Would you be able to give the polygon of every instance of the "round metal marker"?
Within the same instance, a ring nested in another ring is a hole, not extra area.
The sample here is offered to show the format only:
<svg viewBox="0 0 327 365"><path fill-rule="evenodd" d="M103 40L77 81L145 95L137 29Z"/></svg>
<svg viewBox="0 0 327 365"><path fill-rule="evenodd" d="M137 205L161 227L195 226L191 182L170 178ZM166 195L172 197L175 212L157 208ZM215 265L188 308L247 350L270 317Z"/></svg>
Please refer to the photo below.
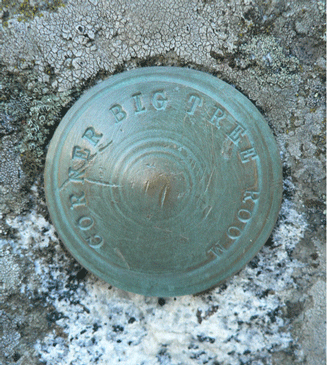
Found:
<svg viewBox="0 0 327 365"><path fill-rule="evenodd" d="M219 283L242 268L260 249L268 238L275 224L280 206L282 193L282 173L279 153L271 131L261 115L250 101L228 84L208 74L184 68L153 67L137 69L113 76L86 92L66 114L55 133L48 151L45 173L46 198L51 217L60 237L74 257L87 269L111 284L128 291L155 296L174 296L201 292Z"/></svg>

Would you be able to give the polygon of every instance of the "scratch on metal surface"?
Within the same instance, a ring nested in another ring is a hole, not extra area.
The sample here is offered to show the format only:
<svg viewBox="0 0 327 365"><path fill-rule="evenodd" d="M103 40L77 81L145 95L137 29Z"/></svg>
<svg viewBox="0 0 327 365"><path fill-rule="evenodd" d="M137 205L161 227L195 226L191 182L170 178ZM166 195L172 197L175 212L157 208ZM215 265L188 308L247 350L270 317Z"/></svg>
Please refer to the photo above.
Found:
<svg viewBox="0 0 327 365"><path fill-rule="evenodd" d="M187 241L191 240L189 238L181 234L180 233L180 237L184 240Z"/></svg>
<svg viewBox="0 0 327 365"><path fill-rule="evenodd" d="M151 164L147 163L146 165L147 167L152 169L157 167L155 165L154 163Z"/></svg>
<svg viewBox="0 0 327 365"><path fill-rule="evenodd" d="M101 152L105 150L106 148L112 144L113 140L109 141L106 145L100 145L99 148L99 152Z"/></svg>
<svg viewBox="0 0 327 365"><path fill-rule="evenodd" d="M168 189L168 185L165 185L165 186L160 197L160 206L163 207L167 196Z"/></svg>
<svg viewBox="0 0 327 365"><path fill-rule="evenodd" d="M205 190L204 193L207 192L208 189L210 185L212 178L212 177L214 173L215 169L213 169L208 180L208 182Z"/></svg>
<svg viewBox="0 0 327 365"><path fill-rule="evenodd" d="M78 181L73 181L69 179L69 176L62 184L59 188L59 191L62 191L68 184L70 182L76 183ZM81 174L84 173L85 173L86 169L86 168L81 171L77 171L80 172ZM83 185L84 181L84 177L83 180L80 181Z"/></svg>
<svg viewBox="0 0 327 365"><path fill-rule="evenodd" d="M205 220L209 215L212 210L213 207L211 206L207 206L203 211L203 216L202 220Z"/></svg>
<svg viewBox="0 0 327 365"><path fill-rule="evenodd" d="M87 178L84 178L84 182L85 181L89 183L96 184L101 186L105 186L115 188L123 187L121 185L113 184L112 184L108 182L102 182L100 181Z"/></svg>
<svg viewBox="0 0 327 365"><path fill-rule="evenodd" d="M96 217L103 223L105 222L103 216L102 217L99 213L98 214L96 210L92 208L91 204L89 204L88 207L88 209L92 212L95 217Z"/></svg>
<svg viewBox="0 0 327 365"><path fill-rule="evenodd" d="M68 180L67 178L59 188L59 191L61 191L67 186L69 182L69 177Z"/></svg>
<svg viewBox="0 0 327 365"><path fill-rule="evenodd" d="M149 180L147 180L144 185L144 192L146 193L148 191L149 187Z"/></svg>
<svg viewBox="0 0 327 365"><path fill-rule="evenodd" d="M172 233L172 231L167 229L161 228L157 226L152 227L154 228L161 231L168 233Z"/></svg>
<svg viewBox="0 0 327 365"><path fill-rule="evenodd" d="M129 265L121 251L120 251L118 247L117 246L114 250L115 252L121 259L125 264L128 269L130 270L130 265Z"/></svg>
<svg viewBox="0 0 327 365"><path fill-rule="evenodd" d="M91 155L83 165L84 166L82 166L76 170L76 172L83 173L84 173L94 160L97 155L97 153ZM59 188L59 192L60 191L66 187L66 186L70 181L75 182L77 182L69 179L69 177L68 177ZM84 183L85 178L83 178L83 181L80 182Z"/></svg>

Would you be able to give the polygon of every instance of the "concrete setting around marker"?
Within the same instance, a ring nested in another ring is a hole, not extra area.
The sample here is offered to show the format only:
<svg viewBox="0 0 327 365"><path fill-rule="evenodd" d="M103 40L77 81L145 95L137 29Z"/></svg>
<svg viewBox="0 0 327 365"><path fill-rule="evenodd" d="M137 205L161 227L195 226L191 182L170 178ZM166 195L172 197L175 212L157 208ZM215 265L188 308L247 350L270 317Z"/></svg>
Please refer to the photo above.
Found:
<svg viewBox="0 0 327 365"><path fill-rule="evenodd" d="M3 0L0 10L1 24L0 33L0 364L82 365L87 364L175 365L179 364L242 365L299 364L316 365L325 363L325 96L325 1L263 1L258 0L208 1L130 1L80 0L72 1L50 0ZM258 255L242 270L223 284L202 294L167 298L146 297L125 292L109 285L89 273L76 262L58 239L45 204L43 173L47 147L56 127L72 104L90 87L116 73L140 67L161 65L187 67L213 74L239 90L255 104L271 127L280 149L284 170L284 194L280 215L272 235Z"/></svg>

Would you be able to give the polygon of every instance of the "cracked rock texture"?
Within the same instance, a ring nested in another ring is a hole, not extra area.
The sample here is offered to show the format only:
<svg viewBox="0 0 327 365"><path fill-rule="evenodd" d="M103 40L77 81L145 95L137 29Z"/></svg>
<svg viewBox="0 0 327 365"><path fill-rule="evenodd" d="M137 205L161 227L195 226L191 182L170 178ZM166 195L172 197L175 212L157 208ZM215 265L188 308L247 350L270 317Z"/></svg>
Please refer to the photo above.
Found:
<svg viewBox="0 0 327 365"><path fill-rule="evenodd" d="M0 11L0 218L0 364L47 364L51 365L118 364L144 365L161 364L261 365L288 364L320 365L325 363L325 197L325 1L198 0L149 0L145 1L87 0L64 1L54 0L3 0ZM280 216L272 236L257 256L239 273L222 285L203 294L173 298L151 298L124 292L94 277L76 262L58 239L49 218L45 204L42 175L47 146L56 127L70 106L89 87L113 74L134 68L155 65L189 67L210 73L233 85L250 99L262 113L273 131L280 148L284 169L284 196Z"/></svg>

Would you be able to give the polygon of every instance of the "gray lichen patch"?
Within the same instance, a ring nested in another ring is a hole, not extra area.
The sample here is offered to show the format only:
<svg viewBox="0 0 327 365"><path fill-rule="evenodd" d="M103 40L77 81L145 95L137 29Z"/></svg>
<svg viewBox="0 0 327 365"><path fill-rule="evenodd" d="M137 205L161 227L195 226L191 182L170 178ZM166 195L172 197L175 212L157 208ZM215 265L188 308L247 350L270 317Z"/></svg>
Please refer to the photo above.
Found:
<svg viewBox="0 0 327 365"><path fill-rule="evenodd" d="M47 93L39 98L31 101L29 111L29 115L25 122L26 124L25 133L22 139L20 147L20 152L24 155L30 153L34 153L36 158L44 157L44 146L48 136L49 130L59 119L60 113L63 108L71 99L68 92L56 94Z"/></svg>
<svg viewBox="0 0 327 365"><path fill-rule="evenodd" d="M18 320L13 316L8 316L4 311L0 310L0 335L1 339L0 346L1 353L0 358L5 361L5 359L13 356L15 351L15 347L19 344L20 335L16 328Z"/></svg>
<svg viewBox="0 0 327 365"><path fill-rule="evenodd" d="M42 81L49 81L45 71L46 67L52 67L56 77L51 84L54 88L59 87L59 90L66 90L97 74L101 70L113 72L117 66L133 58L143 58L156 56L174 50L178 56L188 61L199 64L214 65L216 61L210 56L210 51L225 49L231 52L235 49L238 32L227 28L240 26L233 20L230 25L224 24L224 18L229 17L235 20L242 15L244 5L226 5L218 6L214 3L202 4L196 1L167 1L158 7L156 3L143 1L110 3L100 0L96 2L75 1L70 3L56 13L48 13L28 24L23 24L13 20L9 25L3 41L11 45L10 50L4 49L3 60L14 69L18 62L23 67L33 66Z"/></svg>
<svg viewBox="0 0 327 365"><path fill-rule="evenodd" d="M0 204L0 235L6 234L5 222L3 220L4 216L13 212L15 216L23 210L28 201L28 195L22 191L26 183L26 177L23 168L23 163L20 155L17 149L18 137L13 135L3 137L0 141L0 193L1 197Z"/></svg>
<svg viewBox="0 0 327 365"><path fill-rule="evenodd" d="M1 216L0 225L0 235L7 235L7 230L4 218L7 214L16 215L26 210L31 202L30 195L30 188L42 171L46 151L45 147L54 124L59 122L61 110L72 100L69 92L53 93L46 89L46 84L38 83L34 74L28 70L22 71L20 75L8 73L2 66L1 71L2 78L0 84L0 190L1 194L0 205Z"/></svg>
<svg viewBox="0 0 327 365"><path fill-rule="evenodd" d="M42 156L44 157L44 144L50 129L59 119L59 115L63 108L71 101L70 92L58 93L54 93L50 91L45 83L39 82L35 74L27 70L23 71L20 75L8 73L4 69L2 73L0 107L0 112L2 132L4 135L8 134L12 131L17 131L21 132L21 139L19 147L19 151L23 156L28 152L34 155L35 161Z"/></svg>
<svg viewBox="0 0 327 365"><path fill-rule="evenodd" d="M15 292L21 283L21 274L20 269L18 265L10 253L8 247L5 251L3 248L0 252L0 265L1 269L0 276L0 302L4 302L6 294L7 296L11 292Z"/></svg>
<svg viewBox="0 0 327 365"><path fill-rule="evenodd" d="M319 279L312 287L308 293L311 297L312 305L305 311L303 316L301 316L304 323L301 341L304 345L304 352L306 355L306 359L309 364L318 364L316 359L325 357L324 351L326 343L326 320L324 320L326 311L326 294L325 289L326 283Z"/></svg>
<svg viewBox="0 0 327 365"><path fill-rule="evenodd" d="M285 50L279 45L274 36L261 35L253 37L248 43L244 43L238 48L242 56L239 62L239 67L244 68L248 68L251 64L253 69L265 76L267 84L272 84L284 87L297 79L299 75L294 76L294 74L298 74L301 69L299 61L296 57L285 54Z"/></svg>

